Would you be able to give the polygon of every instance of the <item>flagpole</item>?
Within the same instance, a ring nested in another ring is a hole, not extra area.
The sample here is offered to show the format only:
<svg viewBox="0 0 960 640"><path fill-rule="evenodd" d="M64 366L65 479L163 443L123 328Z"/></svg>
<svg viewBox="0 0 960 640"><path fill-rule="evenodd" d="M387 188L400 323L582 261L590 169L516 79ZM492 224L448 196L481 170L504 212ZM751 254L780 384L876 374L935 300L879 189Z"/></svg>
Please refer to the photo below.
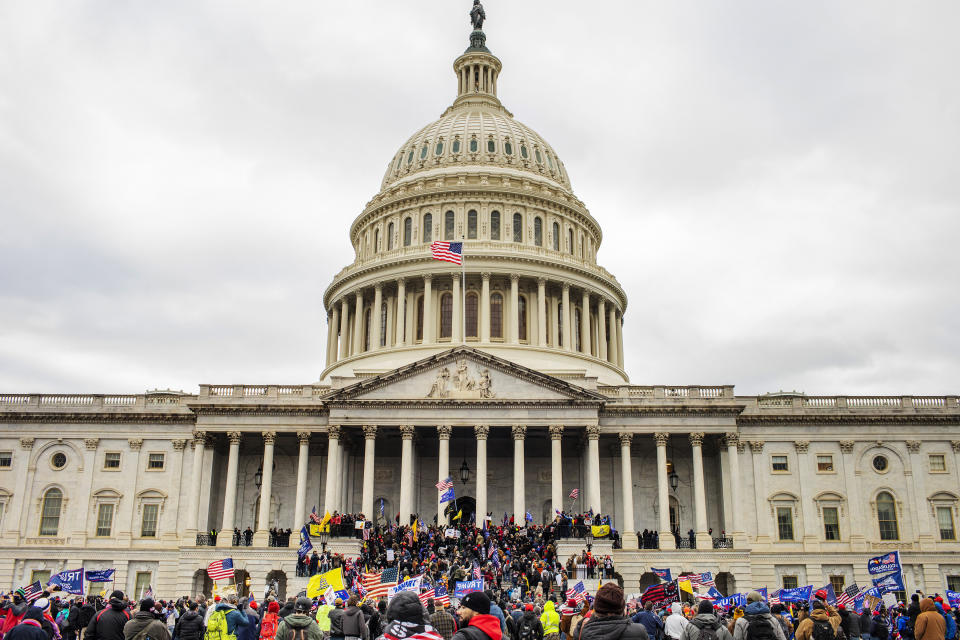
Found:
<svg viewBox="0 0 960 640"><path fill-rule="evenodd" d="M462 234L461 243L461 261L462 273L461 292L462 296L461 309L461 334L462 342L465 346L467 340L465 328L466 324L465 319L466 314L465 303L466 292L465 271L465 259L464 255L465 243L465 238Z"/></svg>

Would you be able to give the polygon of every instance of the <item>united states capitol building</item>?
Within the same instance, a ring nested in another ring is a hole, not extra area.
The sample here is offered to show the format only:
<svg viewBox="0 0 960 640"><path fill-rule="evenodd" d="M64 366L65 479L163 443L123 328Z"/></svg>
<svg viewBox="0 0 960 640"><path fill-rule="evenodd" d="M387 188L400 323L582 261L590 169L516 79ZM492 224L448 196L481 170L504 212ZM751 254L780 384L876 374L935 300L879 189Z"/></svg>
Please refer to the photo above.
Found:
<svg viewBox="0 0 960 640"><path fill-rule="evenodd" d="M960 410L957 396L808 396L798 392L740 396L732 385L632 384L626 373L622 329L628 294L597 259L603 238L601 224L576 196L562 158L540 134L514 118L497 93L502 62L488 50L483 32L473 31L468 49L453 62L455 98L438 119L415 132L387 158L381 187L348 227L356 258L333 277L322 298L328 319L326 362L318 381L299 384L201 384L197 393L151 391L138 395L0 394L0 586L4 591L66 569L117 567L116 586L134 594L149 584L160 595L195 593L207 588L203 569L213 560L230 556L258 594L274 578L288 594L305 579L295 577L297 536L279 548L269 528L299 529L311 509L363 513L372 519L447 518L438 502L437 480L453 476L459 506L468 513L531 514L536 525L571 507L570 492L580 490L575 509L610 514L624 546L611 552L629 593L649 578L650 567L713 572L723 593L763 586L869 584L866 558L888 550L901 549L908 589L959 590ZM465 268L431 258L431 241L464 241ZM638 549L638 531L659 531L660 549ZM356 540L332 538L323 542L338 551L356 553ZM248 527L256 532L249 547L229 534ZM594 548L606 554L611 543L597 540ZM670 531L682 531L680 549Z"/></svg>

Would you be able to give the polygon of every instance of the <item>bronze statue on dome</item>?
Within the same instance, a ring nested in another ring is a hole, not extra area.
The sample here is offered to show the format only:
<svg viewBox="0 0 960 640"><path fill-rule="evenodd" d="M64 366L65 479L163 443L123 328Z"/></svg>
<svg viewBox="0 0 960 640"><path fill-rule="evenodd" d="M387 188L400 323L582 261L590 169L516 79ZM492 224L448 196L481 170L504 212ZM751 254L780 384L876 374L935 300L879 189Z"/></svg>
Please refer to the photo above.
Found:
<svg viewBox="0 0 960 640"><path fill-rule="evenodd" d="M485 12L480 0L474 0L473 7L470 12L470 17L474 30L482 30L484 19L485 21Z"/></svg>

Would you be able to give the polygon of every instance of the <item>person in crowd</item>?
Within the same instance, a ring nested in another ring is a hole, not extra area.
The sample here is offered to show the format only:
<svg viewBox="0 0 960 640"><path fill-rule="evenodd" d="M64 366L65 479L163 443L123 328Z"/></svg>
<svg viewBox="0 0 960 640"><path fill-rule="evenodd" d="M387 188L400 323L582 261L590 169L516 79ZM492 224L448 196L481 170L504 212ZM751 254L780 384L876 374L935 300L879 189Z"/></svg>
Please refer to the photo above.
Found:
<svg viewBox="0 0 960 640"><path fill-rule="evenodd" d="M124 627L131 617L127 609L127 605L122 591L116 590L110 594L107 606L96 613L91 619L84 633L84 640L124 640Z"/></svg>
<svg viewBox="0 0 960 640"><path fill-rule="evenodd" d="M681 640L697 640L701 637L701 633L705 631L712 632L707 634L708 637L714 636L719 640L732 640L732 636L725 626L721 623L714 610L713 604L707 600L701 600L697 608L696 615L684 629L681 636Z"/></svg>
<svg viewBox="0 0 960 640"><path fill-rule="evenodd" d="M541 628L540 633L545 640L558 640L560 631L560 616L555 610L555 604L551 599L545 602L543 614L540 617Z"/></svg>
<svg viewBox="0 0 960 640"><path fill-rule="evenodd" d="M410 591L402 591L392 598L386 610L386 617L389 621L385 627L382 639L387 640L435 640L437 636L437 630L426 620L424 608L416 594Z"/></svg>
<svg viewBox="0 0 960 640"><path fill-rule="evenodd" d="M369 631L366 620L358 605L360 599L354 595L349 597L341 619L341 627L343 636L348 640L369 640Z"/></svg>
<svg viewBox="0 0 960 640"><path fill-rule="evenodd" d="M855 640L860 638L860 627L859 616L852 612L848 611L844 605L839 605L838 610L841 622L841 629L843 630L845 638L849 640Z"/></svg>
<svg viewBox="0 0 960 640"><path fill-rule="evenodd" d="M236 632L237 640L257 640L259 636L259 629L260 619L254 607L256 603L252 602L247 605L245 601L238 606L238 612L247 619L249 625L238 627Z"/></svg>
<svg viewBox="0 0 960 640"><path fill-rule="evenodd" d="M625 615L626 604L622 588L613 583L606 583L599 588L593 603L593 612L591 616L581 621L573 631L573 639L578 640L650 640L647 632L643 625L635 623Z"/></svg>
<svg viewBox="0 0 960 640"><path fill-rule="evenodd" d="M330 626L330 640L343 640L344 637L342 624L344 611L344 603L341 598L337 598L334 602L333 609L329 612Z"/></svg>
<svg viewBox="0 0 960 640"><path fill-rule="evenodd" d="M664 635L664 622L654 611L654 606L653 602L648 602L643 605L643 608L632 617L633 622L643 625L647 631L650 640L661 640Z"/></svg>
<svg viewBox="0 0 960 640"><path fill-rule="evenodd" d="M679 603L672 603L670 609L670 613L664 622L664 635L669 640L678 640L682 637L684 628L690 623L682 612L682 605Z"/></svg>
<svg viewBox="0 0 960 640"><path fill-rule="evenodd" d="M123 630L125 640L172 640L165 621L159 619L154 610L155 603L153 599L148 597L143 599L140 603L139 609L130 620L125 623Z"/></svg>
<svg viewBox="0 0 960 640"><path fill-rule="evenodd" d="M39 608L28 606L18 615L19 621L4 633L4 640L48 640L47 633L43 630L41 621L43 617L42 611Z"/></svg>
<svg viewBox="0 0 960 640"><path fill-rule="evenodd" d="M330 613L335 608L324 600L322 600L318 606L315 615L315 619L323 635L324 640L329 639L331 626ZM281 612L281 618L283 618L282 611Z"/></svg>
<svg viewBox="0 0 960 640"><path fill-rule="evenodd" d="M747 598L747 605L743 611L743 616L736 620L733 631L733 640L747 640L749 631L749 639L759 638L763 640L787 640L781 625L772 614L761 593L755 590L748 593Z"/></svg>
<svg viewBox="0 0 960 640"><path fill-rule="evenodd" d="M500 640L503 636L501 629L501 621L490 613L491 605L490 600L484 592L471 592L464 596L457 611L460 622L460 627L452 640Z"/></svg>
<svg viewBox="0 0 960 640"><path fill-rule="evenodd" d="M316 622L310 615L313 603L310 598L300 597L295 602L293 613L280 620L276 635L276 640L323 640L324 636Z"/></svg>
<svg viewBox="0 0 960 640"><path fill-rule="evenodd" d="M511 618L512 629L509 636L514 640L543 640L546 636L545 627L543 623L543 619L547 614L545 613L538 618L535 614L533 603L528 603L523 608L518 619ZM551 632L555 638L558 632Z"/></svg>
<svg viewBox="0 0 960 640"><path fill-rule="evenodd" d="M178 640L202 640L204 633L204 628L203 617L200 612L198 602L192 601L187 604L187 609L178 619L174 631L174 637Z"/></svg>
<svg viewBox="0 0 960 640"><path fill-rule="evenodd" d="M837 638L837 631L841 625L841 616L831 606L829 610L822 600L817 599L812 602L810 613L797 624L795 635L796 640L811 640L815 637L819 639L826 638ZM825 628L822 633L817 630L821 627Z"/></svg>
<svg viewBox="0 0 960 640"><path fill-rule="evenodd" d="M451 640L456 630L456 623L454 617L448 609L447 603L442 603L430 617L429 622L440 635L446 640Z"/></svg>
<svg viewBox="0 0 960 640"><path fill-rule="evenodd" d="M937 610L933 600L930 598L924 598L919 602L920 609L920 613L917 617L914 629L914 635L916 640L945 640L946 634L946 625L942 615Z"/></svg>

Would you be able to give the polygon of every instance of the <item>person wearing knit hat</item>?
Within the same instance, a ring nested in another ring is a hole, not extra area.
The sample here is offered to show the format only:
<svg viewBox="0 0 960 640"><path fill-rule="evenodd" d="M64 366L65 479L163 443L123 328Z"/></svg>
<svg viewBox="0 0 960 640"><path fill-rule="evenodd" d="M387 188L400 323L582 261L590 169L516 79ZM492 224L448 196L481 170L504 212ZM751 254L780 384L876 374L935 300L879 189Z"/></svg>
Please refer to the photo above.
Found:
<svg viewBox="0 0 960 640"><path fill-rule="evenodd" d="M171 635L165 622L156 618L154 611L154 602L152 598L144 598L140 603L139 609L125 625L123 629L124 640L132 640L139 635L141 637L146 636L153 640L171 640Z"/></svg>
<svg viewBox="0 0 960 640"><path fill-rule="evenodd" d="M461 629L453 636L453 640L479 640L477 630L491 640L499 640L503 637L500 619L490 614L490 599L484 592L472 592L467 594L461 599L457 614L461 623ZM467 631L471 626L473 631Z"/></svg>
<svg viewBox="0 0 960 640"><path fill-rule="evenodd" d="M29 606L22 615L22 620L8 631L4 637L8 640L48 640L48 636L42 626L43 616L42 610L34 606Z"/></svg>
<svg viewBox="0 0 960 640"><path fill-rule="evenodd" d="M696 614L687 626L685 627L681 636L681 640L697 640L703 630L711 630L718 640L732 640L732 636L725 626L721 623L716 614L712 602L705 600L701 600L698 605L696 610Z"/></svg>
<svg viewBox="0 0 960 640"><path fill-rule="evenodd" d="M593 607L593 614L590 618L582 620L573 631L573 636L579 640L650 640L648 633L643 625L635 623L624 615L626 604L622 588L613 583L606 583L600 587L595 596Z"/></svg>

